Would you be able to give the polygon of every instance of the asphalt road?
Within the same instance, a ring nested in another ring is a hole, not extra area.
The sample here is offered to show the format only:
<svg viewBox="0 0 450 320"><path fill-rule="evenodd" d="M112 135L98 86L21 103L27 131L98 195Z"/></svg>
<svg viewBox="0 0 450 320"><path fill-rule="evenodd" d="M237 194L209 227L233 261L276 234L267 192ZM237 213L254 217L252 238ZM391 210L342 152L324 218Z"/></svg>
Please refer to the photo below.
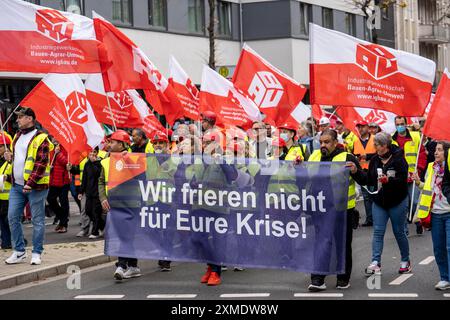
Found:
<svg viewBox="0 0 450 320"><path fill-rule="evenodd" d="M326 282L328 289L320 294L310 294L307 289L309 283L309 275L285 270L249 269L239 272L233 271L232 265L222 276L222 285L215 287L209 287L199 282L205 268L205 264L174 262L171 272L159 272L156 261L139 261L143 277L116 282L113 278L115 267L111 264L94 267L80 272L80 289L69 289L67 276L60 277L11 289L0 291L0 299L28 300L41 299L69 300L76 299L186 299L201 300L252 299L325 299L375 300L384 299L450 299L450 290L446 292L436 291L433 286L439 281L439 274L433 255L430 232L425 231L422 236L415 235L415 225L410 225L410 247L413 269L410 275L398 275L400 260L398 248L390 226L386 233L384 250L382 258L382 279L370 279L369 284L363 270L370 263L372 227L361 227L354 232L353 245L353 270L350 289L340 290L335 289L336 278L332 276L327 277ZM50 241L59 234L47 236Z"/></svg>

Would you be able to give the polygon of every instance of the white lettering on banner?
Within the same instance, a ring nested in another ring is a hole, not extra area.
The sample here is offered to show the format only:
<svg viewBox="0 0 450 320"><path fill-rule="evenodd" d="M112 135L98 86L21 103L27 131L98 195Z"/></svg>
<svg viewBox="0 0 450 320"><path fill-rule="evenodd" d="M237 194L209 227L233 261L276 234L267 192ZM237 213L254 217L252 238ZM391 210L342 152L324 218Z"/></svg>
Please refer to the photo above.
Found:
<svg viewBox="0 0 450 320"><path fill-rule="evenodd" d="M249 87L248 92L251 98L259 108L267 108L276 107L279 103L282 97L284 92L283 87L274 74L270 72L266 71L261 71L256 73Z"/></svg>
<svg viewBox="0 0 450 320"><path fill-rule="evenodd" d="M139 185L141 193L142 199L146 203L148 200L151 191L152 198L152 202L160 201L165 202L172 203L173 195L177 189L173 187L167 187L165 182L157 181L157 182L151 180L147 181L147 185L145 187L143 181L139 180ZM156 186L155 185L156 182Z"/></svg>
<svg viewBox="0 0 450 320"><path fill-rule="evenodd" d="M352 78L348 76L347 83L347 90L350 92L355 92L358 99L376 101L380 101L388 103L392 105L396 103L401 102L405 100L405 95L406 89L402 86L395 86L379 83L370 79Z"/></svg>
<svg viewBox="0 0 450 320"><path fill-rule="evenodd" d="M300 233L300 229L298 223L295 221L291 221L285 224L284 222L277 220L271 220L270 215L265 215L263 219L252 219L255 214L246 214L243 218L241 213L237 213L237 227L236 234L241 235L245 232L249 235L253 235L260 236L260 235L267 236L284 237L282 236L286 235L291 238L295 238L299 237ZM302 238L306 238L304 235ZM303 218L302 221L303 224Z"/></svg>

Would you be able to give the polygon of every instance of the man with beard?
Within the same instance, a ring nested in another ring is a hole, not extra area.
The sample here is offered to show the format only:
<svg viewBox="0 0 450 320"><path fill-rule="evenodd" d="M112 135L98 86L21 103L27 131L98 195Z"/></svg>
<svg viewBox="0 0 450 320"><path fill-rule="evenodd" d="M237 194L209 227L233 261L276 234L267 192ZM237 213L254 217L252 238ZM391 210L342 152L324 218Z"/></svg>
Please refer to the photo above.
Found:
<svg viewBox="0 0 450 320"><path fill-rule="evenodd" d="M362 182L362 170L357 159L351 154L345 151L344 146L338 143L338 135L336 131L332 129L326 129L321 133L320 140L320 149L313 152L308 161L313 162L335 161L340 162L351 162L355 164L357 168L356 174L351 174L349 184L347 206L347 211L346 240L345 273L337 275L337 280L336 289L346 289L350 287L350 278L352 267L352 242L353 226L352 222L355 214L356 198L356 190L355 181L359 183ZM311 274L311 283L308 288L309 291L316 292L326 290L325 279L325 275L321 274ZM326 253L330 250L326 246L335 241L327 239L322 239L320 246L323 246L322 250L316 250ZM320 228L327 228L319 221L313 223ZM339 188L340 184L337 180L334 189ZM322 260L330 259L329 254L327 258ZM338 248L335 249L339 252Z"/></svg>

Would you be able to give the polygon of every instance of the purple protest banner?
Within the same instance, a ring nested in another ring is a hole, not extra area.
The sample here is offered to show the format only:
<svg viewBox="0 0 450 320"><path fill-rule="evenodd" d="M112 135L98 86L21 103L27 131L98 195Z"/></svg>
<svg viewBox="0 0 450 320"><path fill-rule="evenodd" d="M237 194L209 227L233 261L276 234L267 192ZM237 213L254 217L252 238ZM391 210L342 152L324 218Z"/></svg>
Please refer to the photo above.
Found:
<svg viewBox="0 0 450 320"><path fill-rule="evenodd" d="M199 262L257 268L287 269L309 273L328 274L345 273L345 255L346 213L349 172L342 163L319 162L296 165L292 162L263 160L241 159L225 162L199 157L194 158L165 155L154 155L134 154L132 159L123 159L119 154L111 157L108 200L112 208L107 217L105 240L105 255L148 259Z"/></svg>

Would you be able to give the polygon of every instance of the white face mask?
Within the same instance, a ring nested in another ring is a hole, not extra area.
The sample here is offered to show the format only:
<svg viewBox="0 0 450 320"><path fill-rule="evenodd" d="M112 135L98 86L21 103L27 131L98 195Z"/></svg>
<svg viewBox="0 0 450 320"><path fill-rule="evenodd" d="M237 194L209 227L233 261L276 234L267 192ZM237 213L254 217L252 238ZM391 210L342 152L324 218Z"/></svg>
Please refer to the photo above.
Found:
<svg viewBox="0 0 450 320"><path fill-rule="evenodd" d="M157 154L160 154L164 151L161 149L156 149L153 151Z"/></svg>
<svg viewBox="0 0 450 320"><path fill-rule="evenodd" d="M290 141L289 140L289 135L286 133L281 133L280 136L280 138L284 140L286 142Z"/></svg>

